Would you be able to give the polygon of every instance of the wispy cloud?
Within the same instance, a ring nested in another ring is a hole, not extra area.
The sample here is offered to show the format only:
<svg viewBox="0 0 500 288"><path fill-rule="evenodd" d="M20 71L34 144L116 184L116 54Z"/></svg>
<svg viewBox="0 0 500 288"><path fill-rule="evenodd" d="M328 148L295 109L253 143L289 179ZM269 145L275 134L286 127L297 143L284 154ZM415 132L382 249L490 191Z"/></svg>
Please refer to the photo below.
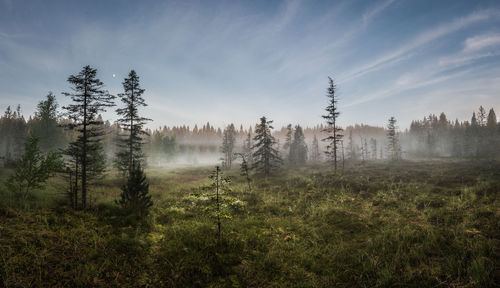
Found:
<svg viewBox="0 0 500 288"><path fill-rule="evenodd" d="M387 0L377 4L376 6L369 10L364 13L362 17L363 25L367 25L374 18L379 14L381 13L392 4L396 0Z"/></svg>
<svg viewBox="0 0 500 288"><path fill-rule="evenodd" d="M500 34L486 34L484 35L480 35L472 37L466 39L464 45L464 52L472 52L482 50L486 48L490 48L496 46L497 49L500 44Z"/></svg>
<svg viewBox="0 0 500 288"><path fill-rule="evenodd" d="M500 12L497 10L489 9L471 13L465 17L461 17L450 22L431 28L424 32L419 34L393 51L391 51L365 64L355 68L341 79L342 82L350 81L358 78L368 73L380 70L400 60L406 56L406 54L433 41L453 33L470 25L487 20L493 17L500 18Z"/></svg>

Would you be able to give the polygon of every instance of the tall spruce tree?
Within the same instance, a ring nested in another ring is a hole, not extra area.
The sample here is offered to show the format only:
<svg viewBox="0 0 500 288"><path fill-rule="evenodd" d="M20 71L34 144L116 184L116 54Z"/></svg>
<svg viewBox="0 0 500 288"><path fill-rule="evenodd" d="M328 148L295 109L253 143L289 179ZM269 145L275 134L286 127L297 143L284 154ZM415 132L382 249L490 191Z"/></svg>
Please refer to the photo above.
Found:
<svg viewBox="0 0 500 288"><path fill-rule="evenodd" d="M236 138L236 132L235 128L233 124L229 124L224 130L223 135L223 140L221 148L221 152L223 153L223 167L227 169L230 169L235 156L234 153L234 149Z"/></svg>
<svg viewBox="0 0 500 288"><path fill-rule="evenodd" d="M144 154L142 150L144 136L149 136L143 128L147 121L152 120L139 115L139 108L147 106L142 95L146 90L140 87L139 77L135 71L131 70L127 78L124 79L123 85L124 93L117 94L125 106L116 110L116 112L120 117L117 121L126 134L121 136L118 141L118 146L120 150L116 153L115 165L117 169L125 173L130 173L134 167L135 163L139 163L141 167L144 166Z"/></svg>
<svg viewBox="0 0 500 288"><path fill-rule="evenodd" d="M498 153L498 145L499 137L500 133L497 132L498 130L497 120L496 115L493 108L492 107L489 111L486 125L488 141L488 154L490 158L496 156L494 155Z"/></svg>
<svg viewBox="0 0 500 288"><path fill-rule="evenodd" d="M322 116L326 121L328 127L324 131L331 135L321 140L328 142L327 149L325 152L329 157L333 159L334 165L334 170L337 171L337 162L338 158L337 156L339 148L339 144L343 136L344 135L340 133L344 130L338 126L337 120L340 114L338 110L338 100L336 94L336 86L332 78L328 77L329 82L329 86L327 89L327 96L329 99L328 105L325 110L326 110L327 114Z"/></svg>
<svg viewBox="0 0 500 288"><path fill-rule="evenodd" d="M377 159L377 140L373 138L370 138L371 154L372 159L375 160Z"/></svg>
<svg viewBox="0 0 500 288"><path fill-rule="evenodd" d="M351 161L354 161L358 159L358 156L356 150L357 150L356 145L354 142L352 132L352 128L349 132L349 138L348 136L349 142L347 149L348 156Z"/></svg>
<svg viewBox="0 0 500 288"><path fill-rule="evenodd" d="M47 179L53 176L58 171L62 168L62 164L59 153L51 152L44 154L39 147L39 138L35 136L29 136L25 144L24 153L16 163L16 167L14 172L8 180L8 186L13 190L25 201L33 189L42 188Z"/></svg>
<svg viewBox="0 0 500 288"><path fill-rule="evenodd" d="M76 75L70 75L67 81L72 85L72 92L63 92L62 94L72 99L73 103L62 108L66 110L66 115L72 121L64 126L76 131L78 135L76 140L70 144L67 154L78 159L81 169L81 209L87 209L88 185L89 176L96 176L102 173L102 162L106 158L102 158L101 152L103 148L100 142L103 134L102 127L102 121L98 120L98 116L99 112L104 112L106 107L114 106L113 100L115 97L103 89L104 85L96 76L97 70L87 65Z"/></svg>
<svg viewBox="0 0 500 288"><path fill-rule="evenodd" d="M291 161L290 155L291 157L291 151L292 139L293 133L292 124L288 124L286 128L285 144L284 142L283 147L283 148L285 151L285 153L288 152L288 156L287 160L290 161Z"/></svg>
<svg viewBox="0 0 500 288"><path fill-rule="evenodd" d="M312 144L311 155L311 160L314 162L319 162L320 160L321 155L320 153L318 140L316 136L317 135L314 135Z"/></svg>
<svg viewBox="0 0 500 288"><path fill-rule="evenodd" d="M289 157L290 162L293 164L304 164L307 160L307 149L308 151L307 145L306 145L302 127L300 125L296 125L298 126L295 126L295 131L293 136L293 140L290 146Z"/></svg>
<svg viewBox="0 0 500 288"><path fill-rule="evenodd" d="M151 206L154 204L149 193L149 184L147 181L146 176L141 166L139 161L136 162L133 162L133 166L129 173L130 173L127 178L127 182L122 186L122 191L118 203L123 207L130 210L130 211L138 216L142 217L147 215Z"/></svg>
<svg viewBox="0 0 500 288"><path fill-rule="evenodd" d="M58 104L55 96L51 91L46 95L46 99L38 103L34 118L30 124L30 128L31 134L40 138L40 148L44 151L54 150L60 148L62 148L64 140L62 130L58 123L58 117L57 112Z"/></svg>
<svg viewBox="0 0 500 288"><path fill-rule="evenodd" d="M401 157L401 151L398 134L397 133L396 118L392 117L388 120L387 133L387 141L388 139L387 150L388 154L390 155L392 160L399 160Z"/></svg>
<svg viewBox="0 0 500 288"><path fill-rule="evenodd" d="M265 116L260 118L260 124L257 125L255 131L256 135L253 139L255 143L252 148L254 151L252 156L253 160L253 168L262 173L267 177L272 171L274 169L278 168L283 162L280 156L278 150L273 146L276 146L276 140L271 133L272 125L271 125L273 121L268 121Z"/></svg>
<svg viewBox="0 0 500 288"><path fill-rule="evenodd" d="M244 155L248 166L251 167L252 161L251 162L252 150L253 143L252 141L251 132L248 132L247 135L246 139L244 141L243 146L243 150L242 148L243 153L242 154Z"/></svg>

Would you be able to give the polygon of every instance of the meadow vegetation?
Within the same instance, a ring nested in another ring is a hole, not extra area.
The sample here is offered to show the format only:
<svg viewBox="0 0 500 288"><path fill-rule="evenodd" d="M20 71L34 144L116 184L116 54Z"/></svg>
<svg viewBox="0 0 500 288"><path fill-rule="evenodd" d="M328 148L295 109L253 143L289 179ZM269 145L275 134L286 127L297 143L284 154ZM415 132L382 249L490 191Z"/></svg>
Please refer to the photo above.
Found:
<svg viewBox="0 0 500 288"><path fill-rule="evenodd" d="M65 201L66 181L59 177L52 178L43 190L37 190L25 201L20 202L0 185L0 279L4 287L137 287L142 286L165 287L478 287L491 287L500 283L500 164L496 162L432 161L401 161L349 165L335 174L328 164L309 165L298 168L288 167L269 177L254 177L251 192L237 167L225 172L232 180L222 199L222 238L218 240L212 198L204 195L213 166L170 170L148 168L147 175L154 205L146 218L138 218L126 212L114 201L120 198L122 179L119 174L109 174L90 189L92 209L85 211L76 211L60 204ZM0 169L0 184L13 172Z"/></svg>

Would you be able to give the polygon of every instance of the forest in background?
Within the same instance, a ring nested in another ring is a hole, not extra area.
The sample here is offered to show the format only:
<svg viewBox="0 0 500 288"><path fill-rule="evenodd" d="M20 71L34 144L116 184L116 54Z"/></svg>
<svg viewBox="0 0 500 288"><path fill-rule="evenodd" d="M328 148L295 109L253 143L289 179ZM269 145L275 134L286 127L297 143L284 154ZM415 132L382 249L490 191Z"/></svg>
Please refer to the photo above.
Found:
<svg viewBox="0 0 500 288"><path fill-rule="evenodd" d="M448 120L444 112L438 116L432 114L411 122L410 128L398 132L404 158L420 159L442 157L449 157L461 159L494 159L500 155L500 127L493 107L487 111L481 106L477 111L473 111L470 120ZM70 121L61 114L54 94L49 93L44 100L41 100L34 115L23 115L20 104L13 110L10 105L0 117L0 159L5 167L12 167L13 163L23 154L24 143L30 134L41 137L40 145L43 151L62 149L76 136L74 131L61 127ZM146 129L144 148L150 166L165 166L177 164L204 165L218 163L221 157L220 148L222 144L225 127L215 127L208 122L200 126L165 126L154 129ZM345 160L360 161L386 159L386 140L387 128L356 124L345 128L344 152ZM303 132L308 150L307 158L312 162L327 160L322 152L326 147L321 139L325 138L325 125L320 124L314 127L304 127ZM102 137L105 154L110 164L117 150L116 141L124 132L120 125L106 120L102 125L105 132ZM235 130L235 151L243 151L249 133L253 138L255 128L241 125ZM282 127L273 131L273 136L277 138L279 151L286 156L287 127ZM316 137L318 150L315 150L314 136ZM315 151L320 151L319 155L313 155ZM98 117L102 122L102 115Z"/></svg>

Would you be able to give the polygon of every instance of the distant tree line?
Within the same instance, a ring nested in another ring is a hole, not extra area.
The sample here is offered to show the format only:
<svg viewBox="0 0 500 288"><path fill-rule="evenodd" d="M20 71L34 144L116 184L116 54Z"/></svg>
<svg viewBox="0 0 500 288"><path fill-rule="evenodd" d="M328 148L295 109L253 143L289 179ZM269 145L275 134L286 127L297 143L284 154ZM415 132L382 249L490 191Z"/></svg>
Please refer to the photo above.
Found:
<svg viewBox="0 0 500 288"><path fill-rule="evenodd" d="M500 155L500 125L497 121L497 118L493 107L487 112L481 105L478 110L473 112L470 121L468 120L461 122L457 119L453 121L448 120L444 112L437 116L432 114L423 118L423 120L412 121L408 134L408 152L411 156L418 157L444 157L486 159L492 159Z"/></svg>

